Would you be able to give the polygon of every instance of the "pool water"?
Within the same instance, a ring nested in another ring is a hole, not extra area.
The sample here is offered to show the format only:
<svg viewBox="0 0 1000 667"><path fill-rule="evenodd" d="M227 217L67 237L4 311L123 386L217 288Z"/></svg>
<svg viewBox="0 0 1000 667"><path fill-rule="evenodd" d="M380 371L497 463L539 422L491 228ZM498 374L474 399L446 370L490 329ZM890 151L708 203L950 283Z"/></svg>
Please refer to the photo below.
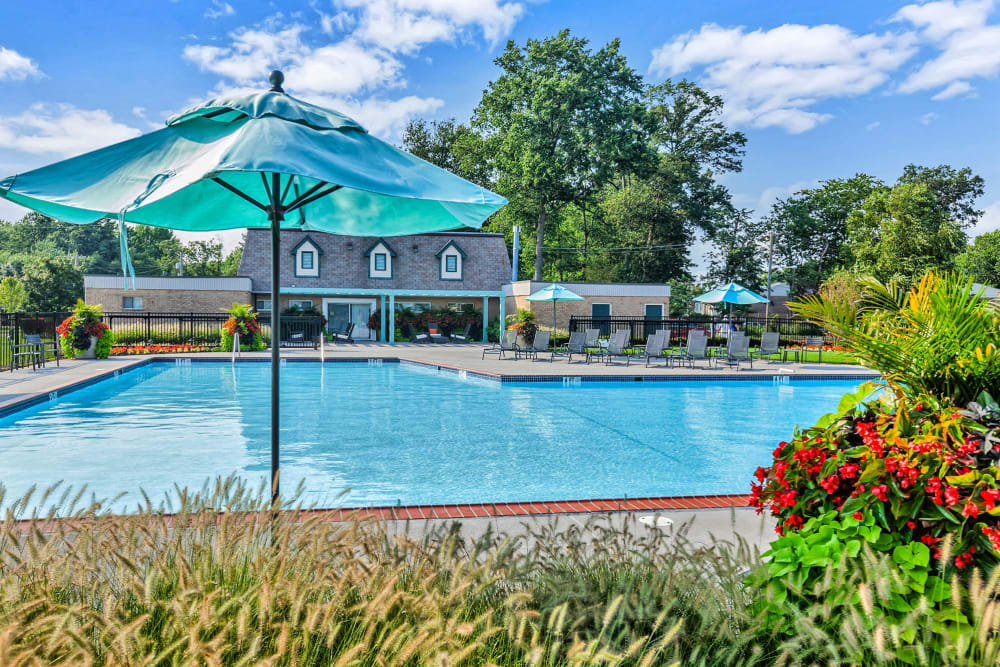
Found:
<svg viewBox="0 0 1000 667"><path fill-rule="evenodd" d="M303 479L307 505L338 506L556 500L747 492L754 468L768 463L776 443L791 436L796 424L809 425L836 406L840 396L859 385L853 380L798 380L785 384L751 381L687 381L652 383L532 383L505 385L407 365L287 363L281 373L282 486L286 491ZM190 363L184 366L159 361L0 419L0 481L7 489L7 503L36 484L40 489L61 481L105 499L127 491L119 506L137 505L141 488L156 502L179 486L200 487L207 479L236 473L256 486L269 472L269 363Z"/></svg>

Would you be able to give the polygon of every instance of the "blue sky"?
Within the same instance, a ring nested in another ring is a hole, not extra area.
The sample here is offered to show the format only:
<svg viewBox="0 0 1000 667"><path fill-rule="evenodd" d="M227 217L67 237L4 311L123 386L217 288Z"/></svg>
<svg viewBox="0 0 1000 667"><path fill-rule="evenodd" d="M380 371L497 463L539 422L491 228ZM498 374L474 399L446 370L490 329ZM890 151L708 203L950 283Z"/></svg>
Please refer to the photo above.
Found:
<svg viewBox="0 0 1000 667"><path fill-rule="evenodd" d="M194 0L85 3L51 0L41 5L29 2L6 3L0 36L0 173L15 173L159 127L167 115L222 92L263 88L270 67L285 69L288 92L343 110L377 134L393 141L411 116L467 119L496 70L492 62L506 41L548 36L565 27L599 45L618 37L631 64L651 82L688 77L725 97L728 121L749 136L743 173L723 177L738 204L764 213L775 199L820 180L864 171L892 181L907 163L968 165L987 180L987 193L980 203L987 213L976 232L1000 228L1000 174L996 109L1000 100L1000 11L991 0L908 3L838 1L834 3L689 1L632 2L495 0L320 0L297 2ZM0 218L19 218L23 210L0 203Z"/></svg>

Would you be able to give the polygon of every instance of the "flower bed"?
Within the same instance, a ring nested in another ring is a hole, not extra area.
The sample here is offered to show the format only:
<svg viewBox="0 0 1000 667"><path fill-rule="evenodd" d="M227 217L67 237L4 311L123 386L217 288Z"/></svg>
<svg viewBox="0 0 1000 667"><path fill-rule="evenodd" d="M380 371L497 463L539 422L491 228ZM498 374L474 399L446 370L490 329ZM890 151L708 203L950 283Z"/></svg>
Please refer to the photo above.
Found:
<svg viewBox="0 0 1000 667"><path fill-rule="evenodd" d="M249 304L233 304L230 309L230 317L223 325L221 331L221 351L232 351L234 337L238 332L240 341L240 349L247 351L255 351L264 350L267 346L261 334L261 329L257 319L257 314Z"/></svg>
<svg viewBox="0 0 1000 667"><path fill-rule="evenodd" d="M192 344L153 344L147 345L115 346L111 348L111 354L116 356L131 355L162 354L193 353L221 351L220 347L215 346Z"/></svg>

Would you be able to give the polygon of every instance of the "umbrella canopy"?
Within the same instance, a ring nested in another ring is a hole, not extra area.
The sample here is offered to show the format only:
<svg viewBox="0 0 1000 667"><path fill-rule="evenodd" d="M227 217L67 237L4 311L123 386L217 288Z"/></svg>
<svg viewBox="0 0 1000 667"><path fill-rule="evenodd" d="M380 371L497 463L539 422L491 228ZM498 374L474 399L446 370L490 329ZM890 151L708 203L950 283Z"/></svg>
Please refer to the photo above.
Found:
<svg viewBox="0 0 1000 667"><path fill-rule="evenodd" d="M564 300L584 300L581 296L560 285L554 283L526 297L528 301L552 302Z"/></svg>
<svg viewBox="0 0 1000 667"><path fill-rule="evenodd" d="M767 299L744 287L734 282L730 282L729 284L718 287L694 298L695 301L706 303L725 303L743 305L747 305L757 303L767 303Z"/></svg>
<svg viewBox="0 0 1000 667"><path fill-rule="evenodd" d="M551 301L553 304L553 331L555 331L556 325L556 302L564 300L583 300L583 298L575 293L555 283L552 284L526 297L526 301L535 301L542 302Z"/></svg>
<svg viewBox="0 0 1000 667"><path fill-rule="evenodd" d="M271 89L267 92L216 98L169 119L166 128L0 181L0 197L66 222L85 224L105 218L118 219L123 251L123 269L128 270L125 222L195 231L268 226L272 231L271 316L271 477L273 501L278 502L279 460L279 414L280 280L280 229L296 229L369 236L391 236L478 226L506 202L503 198L369 135L360 124L341 114L288 96L282 89L284 76L276 70L270 74Z"/></svg>

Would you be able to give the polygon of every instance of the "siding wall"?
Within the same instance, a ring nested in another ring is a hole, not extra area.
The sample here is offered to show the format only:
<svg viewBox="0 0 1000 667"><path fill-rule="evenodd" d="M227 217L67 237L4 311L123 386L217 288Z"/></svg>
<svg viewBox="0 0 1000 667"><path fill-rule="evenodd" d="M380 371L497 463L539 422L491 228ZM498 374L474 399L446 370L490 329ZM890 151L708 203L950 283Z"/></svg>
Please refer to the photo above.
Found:
<svg viewBox="0 0 1000 667"><path fill-rule="evenodd" d="M229 308L234 303L252 303L249 290L242 291L228 290L188 290L166 289L145 289L127 290L123 288L105 288L85 287L85 301L90 304L102 304L105 310L111 312L123 311L123 297L141 297L143 301L143 310L138 312L193 312L210 313Z"/></svg>

